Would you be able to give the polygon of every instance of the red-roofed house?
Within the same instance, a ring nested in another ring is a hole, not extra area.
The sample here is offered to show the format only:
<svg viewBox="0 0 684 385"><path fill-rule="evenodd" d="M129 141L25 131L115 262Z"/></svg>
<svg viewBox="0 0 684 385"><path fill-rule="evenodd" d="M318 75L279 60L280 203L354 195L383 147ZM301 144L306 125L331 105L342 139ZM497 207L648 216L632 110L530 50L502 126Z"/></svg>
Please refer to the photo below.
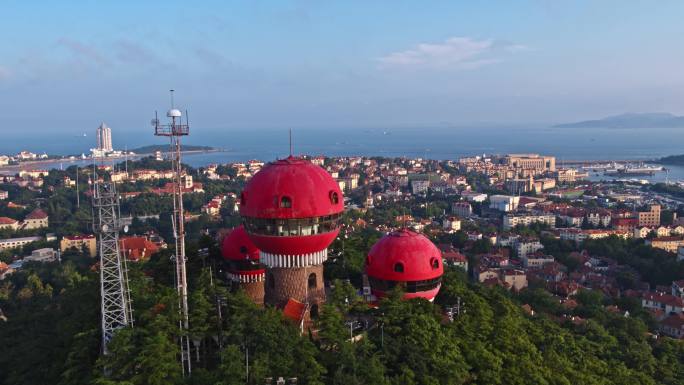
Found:
<svg viewBox="0 0 684 385"><path fill-rule="evenodd" d="M48 214L41 209L37 208L27 215L24 220L21 227L27 230L43 228L48 227Z"/></svg>
<svg viewBox="0 0 684 385"><path fill-rule="evenodd" d="M664 334L673 338L680 339L684 338L684 315L680 314L675 314L669 316L662 321L660 325L660 331Z"/></svg>
<svg viewBox="0 0 684 385"><path fill-rule="evenodd" d="M123 237L119 240L120 244L120 249L123 256L132 261L140 261L148 258L153 254L159 251L159 249L156 244L143 237Z"/></svg>
<svg viewBox="0 0 684 385"><path fill-rule="evenodd" d="M17 230L19 227L19 223L17 220L7 217L0 217L0 229L6 229Z"/></svg>
<svg viewBox="0 0 684 385"><path fill-rule="evenodd" d="M674 296L670 294L656 293L645 293L642 298L642 307L650 309L661 309L667 314L673 313L680 314L684 311L684 301L682 298Z"/></svg>

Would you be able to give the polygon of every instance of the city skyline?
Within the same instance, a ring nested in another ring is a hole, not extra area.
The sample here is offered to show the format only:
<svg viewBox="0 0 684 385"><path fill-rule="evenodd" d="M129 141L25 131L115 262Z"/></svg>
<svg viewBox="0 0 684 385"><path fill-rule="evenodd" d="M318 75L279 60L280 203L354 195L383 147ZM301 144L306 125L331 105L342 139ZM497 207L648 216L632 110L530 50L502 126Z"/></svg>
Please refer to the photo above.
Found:
<svg viewBox="0 0 684 385"><path fill-rule="evenodd" d="M406 2L349 3L279 2L275 4L206 2L189 8L178 2L117 5L96 5L74 1L61 6L33 7L19 3L7 9L7 21L0 28L7 36L18 36L0 48L0 88L6 96L0 98L7 111L6 127L34 133L44 132L47 127L73 133L83 132L95 122L106 120L123 134L142 129L170 88L176 88L178 104L191 110L195 124L210 132L235 128L451 126L518 124L550 124L597 118L627 112L669 112L681 114L684 55L674 49L684 29L678 19L684 5L673 1L659 2L658 7L643 2L579 2L565 5L542 1L480 5L461 2L436 2L427 7Z"/></svg>

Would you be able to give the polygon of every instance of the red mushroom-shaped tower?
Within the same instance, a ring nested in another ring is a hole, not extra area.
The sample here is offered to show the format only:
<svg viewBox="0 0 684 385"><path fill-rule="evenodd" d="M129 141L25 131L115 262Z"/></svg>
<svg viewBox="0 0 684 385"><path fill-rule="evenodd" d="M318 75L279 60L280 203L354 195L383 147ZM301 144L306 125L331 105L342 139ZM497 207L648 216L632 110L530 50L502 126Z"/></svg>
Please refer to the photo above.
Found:
<svg viewBox="0 0 684 385"><path fill-rule="evenodd" d="M366 272L368 276L372 292L376 297L382 297L390 290L399 285L405 292L404 299L423 298L432 302L440 289L443 272L443 265L441 252L429 239L422 235L407 229L402 229L390 233L379 240L370 250L366 262Z"/></svg>
<svg viewBox="0 0 684 385"><path fill-rule="evenodd" d="M235 288L239 287L243 289L250 298L257 304L263 304L265 292L264 286L265 274L265 267L260 262L259 251L248 236L243 226L239 226L226 235L223 239L221 247L222 254L227 266L227 275Z"/></svg>
<svg viewBox="0 0 684 385"><path fill-rule="evenodd" d="M247 183L240 197L240 211L249 237L260 250L261 261L268 267L266 278L266 302L278 306L284 306L290 298L311 305L312 313L325 298L323 279L323 263L327 258L327 248L339 233L338 221L344 209L342 193L337 183L324 169L300 158L290 156L286 159L275 161L265 166Z"/></svg>

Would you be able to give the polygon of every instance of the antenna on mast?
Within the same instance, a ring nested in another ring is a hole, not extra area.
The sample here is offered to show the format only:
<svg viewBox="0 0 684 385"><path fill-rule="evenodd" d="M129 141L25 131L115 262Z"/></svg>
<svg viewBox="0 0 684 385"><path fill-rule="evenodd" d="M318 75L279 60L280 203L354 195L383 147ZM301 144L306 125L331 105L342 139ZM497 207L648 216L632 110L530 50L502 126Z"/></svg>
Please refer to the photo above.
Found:
<svg viewBox="0 0 684 385"><path fill-rule="evenodd" d="M181 353L181 360L183 376L191 375L191 365L190 352L188 296L186 265L185 238L183 196L183 172L181 160L181 137L189 135L189 128L186 111L186 123L182 123L182 112L174 106L174 90L170 89L171 108L167 113L168 123L164 124L160 123L156 113L152 123L155 128L155 136L169 136L174 176L173 207L172 215L175 241L175 253L174 257L176 270L175 280L178 297L179 323L179 341Z"/></svg>
<svg viewBox="0 0 684 385"><path fill-rule="evenodd" d="M291 158L293 155L293 151L292 134L292 130L290 127L289 132L289 154Z"/></svg>

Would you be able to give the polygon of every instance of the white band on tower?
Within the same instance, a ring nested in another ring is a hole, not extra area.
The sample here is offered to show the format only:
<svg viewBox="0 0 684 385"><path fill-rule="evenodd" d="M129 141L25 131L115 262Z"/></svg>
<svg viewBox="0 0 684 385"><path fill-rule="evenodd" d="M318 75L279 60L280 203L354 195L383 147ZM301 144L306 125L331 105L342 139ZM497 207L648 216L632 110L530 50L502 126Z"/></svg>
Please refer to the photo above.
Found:
<svg viewBox="0 0 684 385"><path fill-rule="evenodd" d="M293 255L271 254L260 250L260 261L269 267L274 268L289 268L306 267L323 264L327 260L328 254L327 248L324 250L312 253L301 255Z"/></svg>

